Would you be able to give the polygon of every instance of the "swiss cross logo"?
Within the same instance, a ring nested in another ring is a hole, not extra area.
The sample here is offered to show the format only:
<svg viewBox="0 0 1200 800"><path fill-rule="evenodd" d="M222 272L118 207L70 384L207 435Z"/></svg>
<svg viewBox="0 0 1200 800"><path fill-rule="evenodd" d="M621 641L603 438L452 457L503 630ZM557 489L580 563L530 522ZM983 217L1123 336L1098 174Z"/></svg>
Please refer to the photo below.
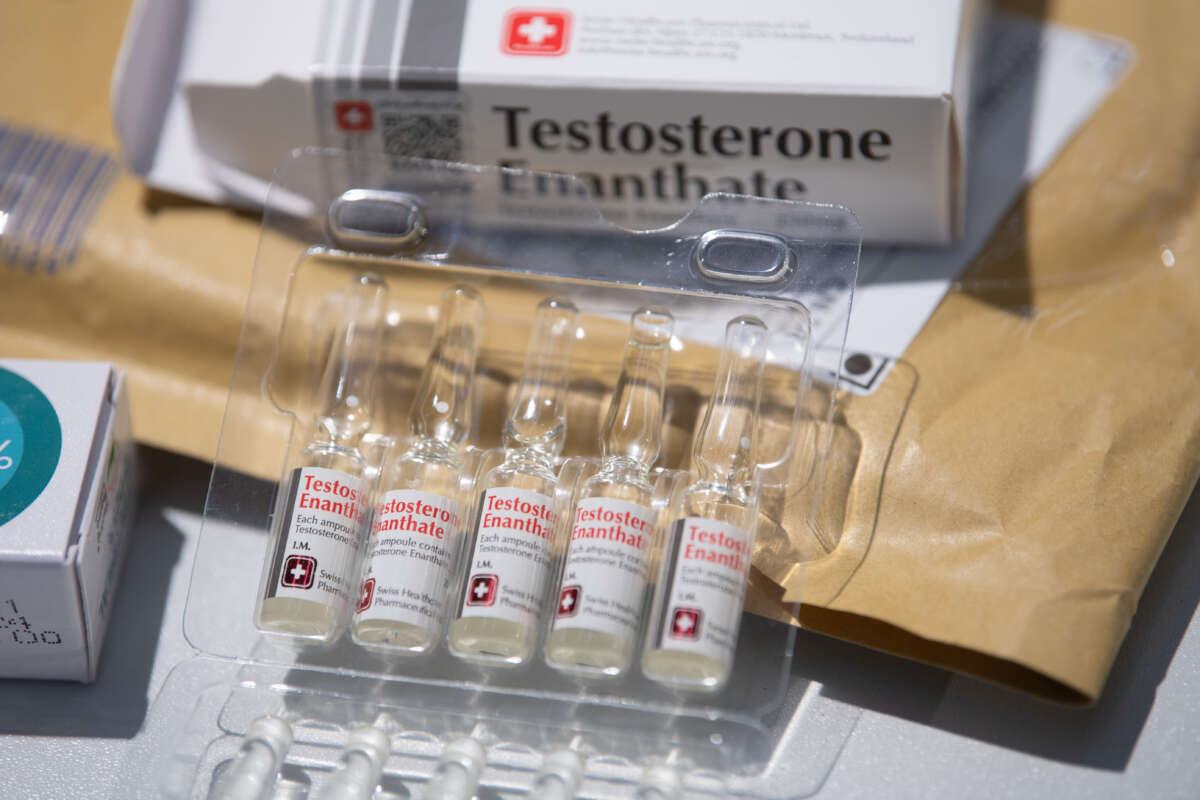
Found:
<svg viewBox="0 0 1200 800"><path fill-rule="evenodd" d="M352 100L354 101L339 101L334 104L334 117L338 129L348 132L368 132L374 129L373 110L371 104L366 101Z"/></svg>
<svg viewBox="0 0 1200 800"><path fill-rule="evenodd" d="M701 622L701 610L693 608L678 607L673 610L671 629L671 636L677 638L695 640L699 638Z"/></svg>
<svg viewBox="0 0 1200 800"><path fill-rule="evenodd" d="M356 612L360 613L368 609L372 604L376 580L372 577L367 579L362 583L356 607Z"/></svg>
<svg viewBox="0 0 1200 800"><path fill-rule="evenodd" d="M568 586L563 588L560 597L557 613L557 617L564 617L573 616L577 612L581 596L581 587L577 586Z"/></svg>
<svg viewBox="0 0 1200 800"><path fill-rule="evenodd" d="M472 606L489 606L493 604L498 586L498 576L485 574L473 576L470 582L466 604Z"/></svg>
<svg viewBox="0 0 1200 800"><path fill-rule="evenodd" d="M559 56L567 51L571 19L571 15L567 11L553 10L514 9L506 15L501 45L503 52L514 55Z"/></svg>
<svg viewBox="0 0 1200 800"><path fill-rule="evenodd" d="M290 555L285 561L281 577L281 584L285 587L300 589L308 589L313 585L317 563L315 558L302 555Z"/></svg>

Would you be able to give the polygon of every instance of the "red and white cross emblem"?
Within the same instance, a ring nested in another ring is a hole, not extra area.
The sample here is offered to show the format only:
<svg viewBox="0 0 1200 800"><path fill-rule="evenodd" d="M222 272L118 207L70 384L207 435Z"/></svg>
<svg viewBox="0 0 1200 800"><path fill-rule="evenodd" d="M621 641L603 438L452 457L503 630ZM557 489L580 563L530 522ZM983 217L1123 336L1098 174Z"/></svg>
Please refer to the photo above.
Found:
<svg viewBox="0 0 1200 800"><path fill-rule="evenodd" d="M701 613L699 609L682 607L677 607L673 613L672 619L671 636L683 639L694 640L699 638L701 619Z"/></svg>
<svg viewBox="0 0 1200 800"><path fill-rule="evenodd" d="M568 12L560 10L514 9L507 14L501 45L503 52L513 55L557 56L565 53L567 49L571 17Z"/></svg>
<svg viewBox="0 0 1200 800"><path fill-rule="evenodd" d="M345 100L334 103L334 118L338 129L347 132L368 132L373 130L373 108L369 102L357 100Z"/></svg>
<svg viewBox="0 0 1200 800"><path fill-rule="evenodd" d="M360 613L368 609L372 604L375 585L375 579L372 577L366 579L362 584L360 588L360 592L355 612Z"/></svg>
<svg viewBox="0 0 1200 800"><path fill-rule="evenodd" d="M316 559L310 556L298 555L291 555L286 558L281 577L281 584L285 587L300 589L307 589L312 586L316 573Z"/></svg>
<svg viewBox="0 0 1200 800"><path fill-rule="evenodd" d="M557 617L573 616L577 611L581 597L581 587L577 586L568 586L563 588L560 596L560 600L557 611Z"/></svg>
<svg viewBox="0 0 1200 800"><path fill-rule="evenodd" d="M466 605L477 606L489 606L493 604L498 583L498 576L485 574L473 576L470 583L466 600Z"/></svg>

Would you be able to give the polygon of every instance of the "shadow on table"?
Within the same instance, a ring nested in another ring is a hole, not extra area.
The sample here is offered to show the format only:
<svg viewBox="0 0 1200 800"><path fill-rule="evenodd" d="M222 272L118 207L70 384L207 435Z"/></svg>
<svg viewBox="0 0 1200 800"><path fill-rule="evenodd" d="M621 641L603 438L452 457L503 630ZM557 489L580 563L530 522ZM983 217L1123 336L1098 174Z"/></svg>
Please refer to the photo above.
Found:
<svg viewBox="0 0 1200 800"><path fill-rule="evenodd" d="M29 680L0 680L0 734L112 738L130 738L140 729L149 703L148 690L173 568L179 562L185 537L162 515L165 506L200 512L207 479L210 467L200 462L144 448L138 448L143 478L141 510L136 518L109 627L102 650L98 679L93 684Z"/></svg>
<svg viewBox="0 0 1200 800"><path fill-rule="evenodd" d="M860 707L923 724L999 746L1053 760L1119 772L1125 770L1153 706L1157 692L1200 601L1200 536L1191 535L1200 530L1200 492L1196 491L1188 503L1147 584L1130 631L1116 659L1104 692L1094 707L1079 710L1055 705L964 677L952 681L949 672L802 631L797 647L797 665L805 675L823 682L827 694Z"/></svg>

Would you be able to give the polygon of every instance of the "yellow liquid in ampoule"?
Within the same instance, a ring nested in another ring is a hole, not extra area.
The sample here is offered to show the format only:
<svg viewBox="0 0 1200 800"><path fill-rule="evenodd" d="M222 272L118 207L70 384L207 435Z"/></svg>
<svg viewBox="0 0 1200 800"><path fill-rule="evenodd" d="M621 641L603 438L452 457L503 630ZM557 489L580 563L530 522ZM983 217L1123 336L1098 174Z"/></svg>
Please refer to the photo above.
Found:
<svg viewBox="0 0 1200 800"><path fill-rule="evenodd" d="M577 502L556 595L552 621L545 645L545 659L549 666L584 676L619 676L630 666L642 620L651 556L656 540L657 515L652 506L652 489L647 476L661 449L663 404L673 318L665 311L640 308L632 317L620 374L600 438L603 459L600 472L585 482Z"/></svg>
<svg viewBox="0 0 1200 800"><path fill-rule="evenodd" d="M459 492L461 465L459 454L471 431L473 380L483 314L483 299L469 286L453 286L443 294L432 349L409 414L411 445L383 469L351 630L352 638L360 645L397 654L419 655L430 651L442 637L462 526Z"/></svg>
<svg viewBox="0 0 1200 800"><path fill-rule="evenodd" d="M319 389L314 438L301 452L283 485L273 524L272 540L265 563L255 620L259 630L331 642L340 631L347 607L354 595L363 526L369 500L364 474L365 462L356 446L371 425L371 406L378 363L386 284L378 276L363 274L352 279L347 290L344 319L331 348Z"/></svg>
<svg viewBox="0 0 1200 800"><path fill-rule="evenodd" d="M446 640L452 655L481 664L517 666L528 662L536 649L550 574L551 544L557 526L555 460L561 450L566 430L565 401L570 349L576 337L578 310L567 301L549 298L538 305L522 376L505 427L505 461L487 474L481 483L466 565L466 574Z"/></svg>
<svg viewBox="0 0 1200 800"><path fill-rule="evenodd" d="M643 672L648 678L677 688L715 692L728 681L733 663L753 545L752 495L756 425L768 334L764 324L755 317L738 317L729 323L712 397L693 449L693 466L699 479L685 490L678 513L666 533L654 613L646 637L642 660Z"/></svg>

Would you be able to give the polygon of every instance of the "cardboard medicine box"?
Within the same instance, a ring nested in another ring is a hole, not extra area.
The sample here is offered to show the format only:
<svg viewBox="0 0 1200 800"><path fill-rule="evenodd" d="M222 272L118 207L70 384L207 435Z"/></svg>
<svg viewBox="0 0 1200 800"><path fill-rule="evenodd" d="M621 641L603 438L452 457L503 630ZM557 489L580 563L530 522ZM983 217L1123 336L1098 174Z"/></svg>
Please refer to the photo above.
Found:
<svg viewBox="0 0 1200 800"><path fill-rule="evenodd" d="M636 229L671 224L710 191L845 204L859 215L868 242L948 244L961 232L965 191L966 113L978 9L976 0L932 0L912 5L873 0L748 0L733 4L711 0L611 0L601 3L566 0L547 5L477 0L378 0L372 3L213 0L200 4L138 2L130 18L113 83L113 113L126 158L152 185L221 202L261 203L276 163L291 147L313 145L580 174L609 220ZM529 181L500 186L513 213L552 213L557 200Z"/></svg>
<svg viewBox="0 0 1200 800"><path fill-rule="evenodd" d="M102 643L109 620L135 506L137 474L123 375L109 364L0 359L0 677L94 681Z"/></svg>

